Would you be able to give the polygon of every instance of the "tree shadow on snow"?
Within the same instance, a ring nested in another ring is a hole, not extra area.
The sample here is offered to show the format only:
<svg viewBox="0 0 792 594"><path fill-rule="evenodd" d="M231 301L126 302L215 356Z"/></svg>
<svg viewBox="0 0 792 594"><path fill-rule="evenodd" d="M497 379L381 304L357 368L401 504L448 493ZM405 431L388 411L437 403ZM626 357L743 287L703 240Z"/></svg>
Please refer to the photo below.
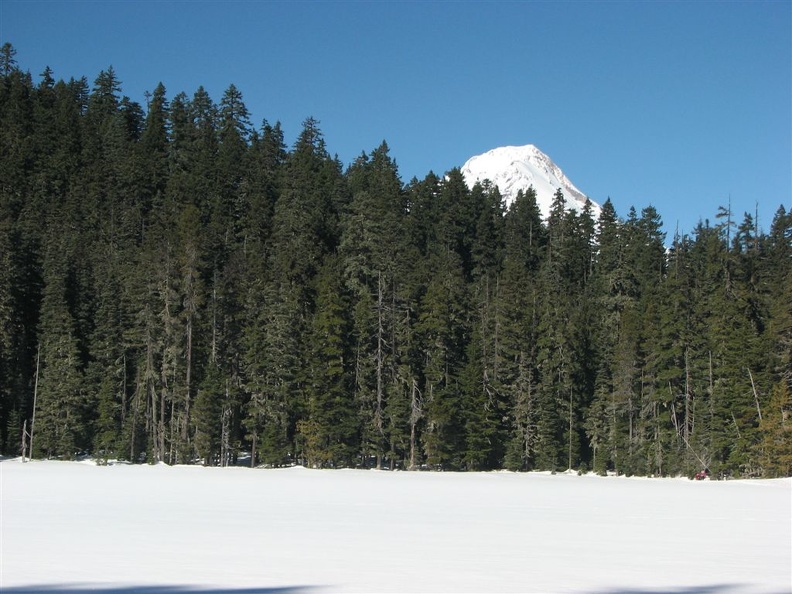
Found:
<svg viewBox="0 0 792 594"><path fill-rule="evenodd" d="M314 586L298 586L239 588L208 588L196 586L170 585L157 585L123 586L84 584L41 584L26 586L6 587L0 588L3 594L163 594L306 594L319 589Z"/></svg>
<svg viewBox="0 0 792 594"><path fill-rule="evenodd" d="M713 585L681 587L668 589L658 588L620 588L599 590L591 592L591 594L736 594L744 590L746 586L745 584L713 584ZM786 594L780 590L776 592L767 591L767 594Z"/></svg>

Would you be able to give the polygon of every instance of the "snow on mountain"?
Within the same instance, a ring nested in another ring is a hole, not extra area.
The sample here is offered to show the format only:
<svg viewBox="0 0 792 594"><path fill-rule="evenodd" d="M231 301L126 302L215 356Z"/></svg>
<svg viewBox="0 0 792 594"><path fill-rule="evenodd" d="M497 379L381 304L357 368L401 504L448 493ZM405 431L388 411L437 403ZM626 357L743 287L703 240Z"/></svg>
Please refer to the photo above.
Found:
<svg viewBox="0 0 792 594"><path fill-rule="evenodd" d="M511 204L520 190L526 191L532 185L537 195L537 202L544 218L548 217L554 194L560 187L566 199L567 208L582 211L587 197L567 178L559 167L545 154L533 144L523 146L507 146L493 149L481 155L472 157L462 166L461 171L467 183L471 187L478 181L488 180L498 187L505 200L507 207ZM601 207L592 201L594 218L598 217Z"/></svg>

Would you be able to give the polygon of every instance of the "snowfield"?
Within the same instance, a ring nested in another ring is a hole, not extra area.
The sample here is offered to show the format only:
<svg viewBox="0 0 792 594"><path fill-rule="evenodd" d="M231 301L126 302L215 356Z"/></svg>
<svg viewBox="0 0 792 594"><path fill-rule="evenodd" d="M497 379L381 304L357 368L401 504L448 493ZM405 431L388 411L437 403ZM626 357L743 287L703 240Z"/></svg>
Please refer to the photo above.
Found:
<svg viewBox="0 0 792 594"><path fill-rule="evenodd" d="M351 470L262 469L112 465L72 462L21 461L16 459L0 461L0 590L4 594L45 591L118 593L197 592L260 594L311 592L586 592L706 594L711 593L787 593L792 591L792 479L730 482L514 473L418 473Z"/></svg>
<svg viewBox="0 0 792 594"><path fill-rule="evenodd" d="M587 198L566 176L560 168L544 153L533 144L522 146L506 146L493 149L483 154L471 157L460 169L470 189L478 182L488 179L499 189L507 207L512 204L520 190L526 191L529 187L533 187L536 193L537 204L544 219L549 216L556 190L561 189L565 195L566 207L582 212ZM601 213L601 206L592 201L592 215L596 221Z"/></svg>

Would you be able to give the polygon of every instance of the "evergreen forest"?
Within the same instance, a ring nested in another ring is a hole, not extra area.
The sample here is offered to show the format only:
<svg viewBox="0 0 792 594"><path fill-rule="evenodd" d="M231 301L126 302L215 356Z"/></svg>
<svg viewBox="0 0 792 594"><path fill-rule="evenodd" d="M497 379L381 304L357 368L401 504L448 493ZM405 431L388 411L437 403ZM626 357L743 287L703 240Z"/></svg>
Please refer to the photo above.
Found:
<svg viewBox="0 0 792 594"><path fill-rule="evenodd" d="M49 68L35 79L18 65L12 45L0 50L0 453L16 457L32 444L33 457L70 459L81 455L140 463L383 468L449 470L576 470L652 476L689 475L705 468L718 477L792 476L792 214L781 205L760 227L757 213L734 214L727 203L688 234L665 235L660 214L651 206L618 215L609 199L596 219L590 205L581 212L567 211L558 191L549 218L542 219L532 190L519 194L508 209L497 188L485 183L469 189L458 169L404 182L385 142L344 166L328 149L317 121L308 117L293 144L287 145L280 123L253 124L238 87L230 85L217 104L203 88L169 97L160 83L141 105L123 95L120 80L111 67L94 79L56 80Z"/></svg>

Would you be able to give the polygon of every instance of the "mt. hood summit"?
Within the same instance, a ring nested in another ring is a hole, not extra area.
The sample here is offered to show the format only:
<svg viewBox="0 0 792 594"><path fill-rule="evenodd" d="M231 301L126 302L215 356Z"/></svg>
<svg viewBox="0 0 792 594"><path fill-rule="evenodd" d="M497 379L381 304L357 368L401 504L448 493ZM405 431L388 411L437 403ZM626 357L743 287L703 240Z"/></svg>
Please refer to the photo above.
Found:
<svg viewBox="0 0 792 594"><path fill-rule="evenodd" d="M538 206L544 218L548 217L555 192L559 187L564 194L567 208L582 212L587 198L564 174L558 166L546 155L532 144L522 146L509 146L496 148L485 153L471 158L462 166L461 171L469 187L487 179L499 188L507 207L511 205L520 190L526 191L532 185L536 193ZM592 213L596 220L601 210L600 206L592 201Z"/></svg>

